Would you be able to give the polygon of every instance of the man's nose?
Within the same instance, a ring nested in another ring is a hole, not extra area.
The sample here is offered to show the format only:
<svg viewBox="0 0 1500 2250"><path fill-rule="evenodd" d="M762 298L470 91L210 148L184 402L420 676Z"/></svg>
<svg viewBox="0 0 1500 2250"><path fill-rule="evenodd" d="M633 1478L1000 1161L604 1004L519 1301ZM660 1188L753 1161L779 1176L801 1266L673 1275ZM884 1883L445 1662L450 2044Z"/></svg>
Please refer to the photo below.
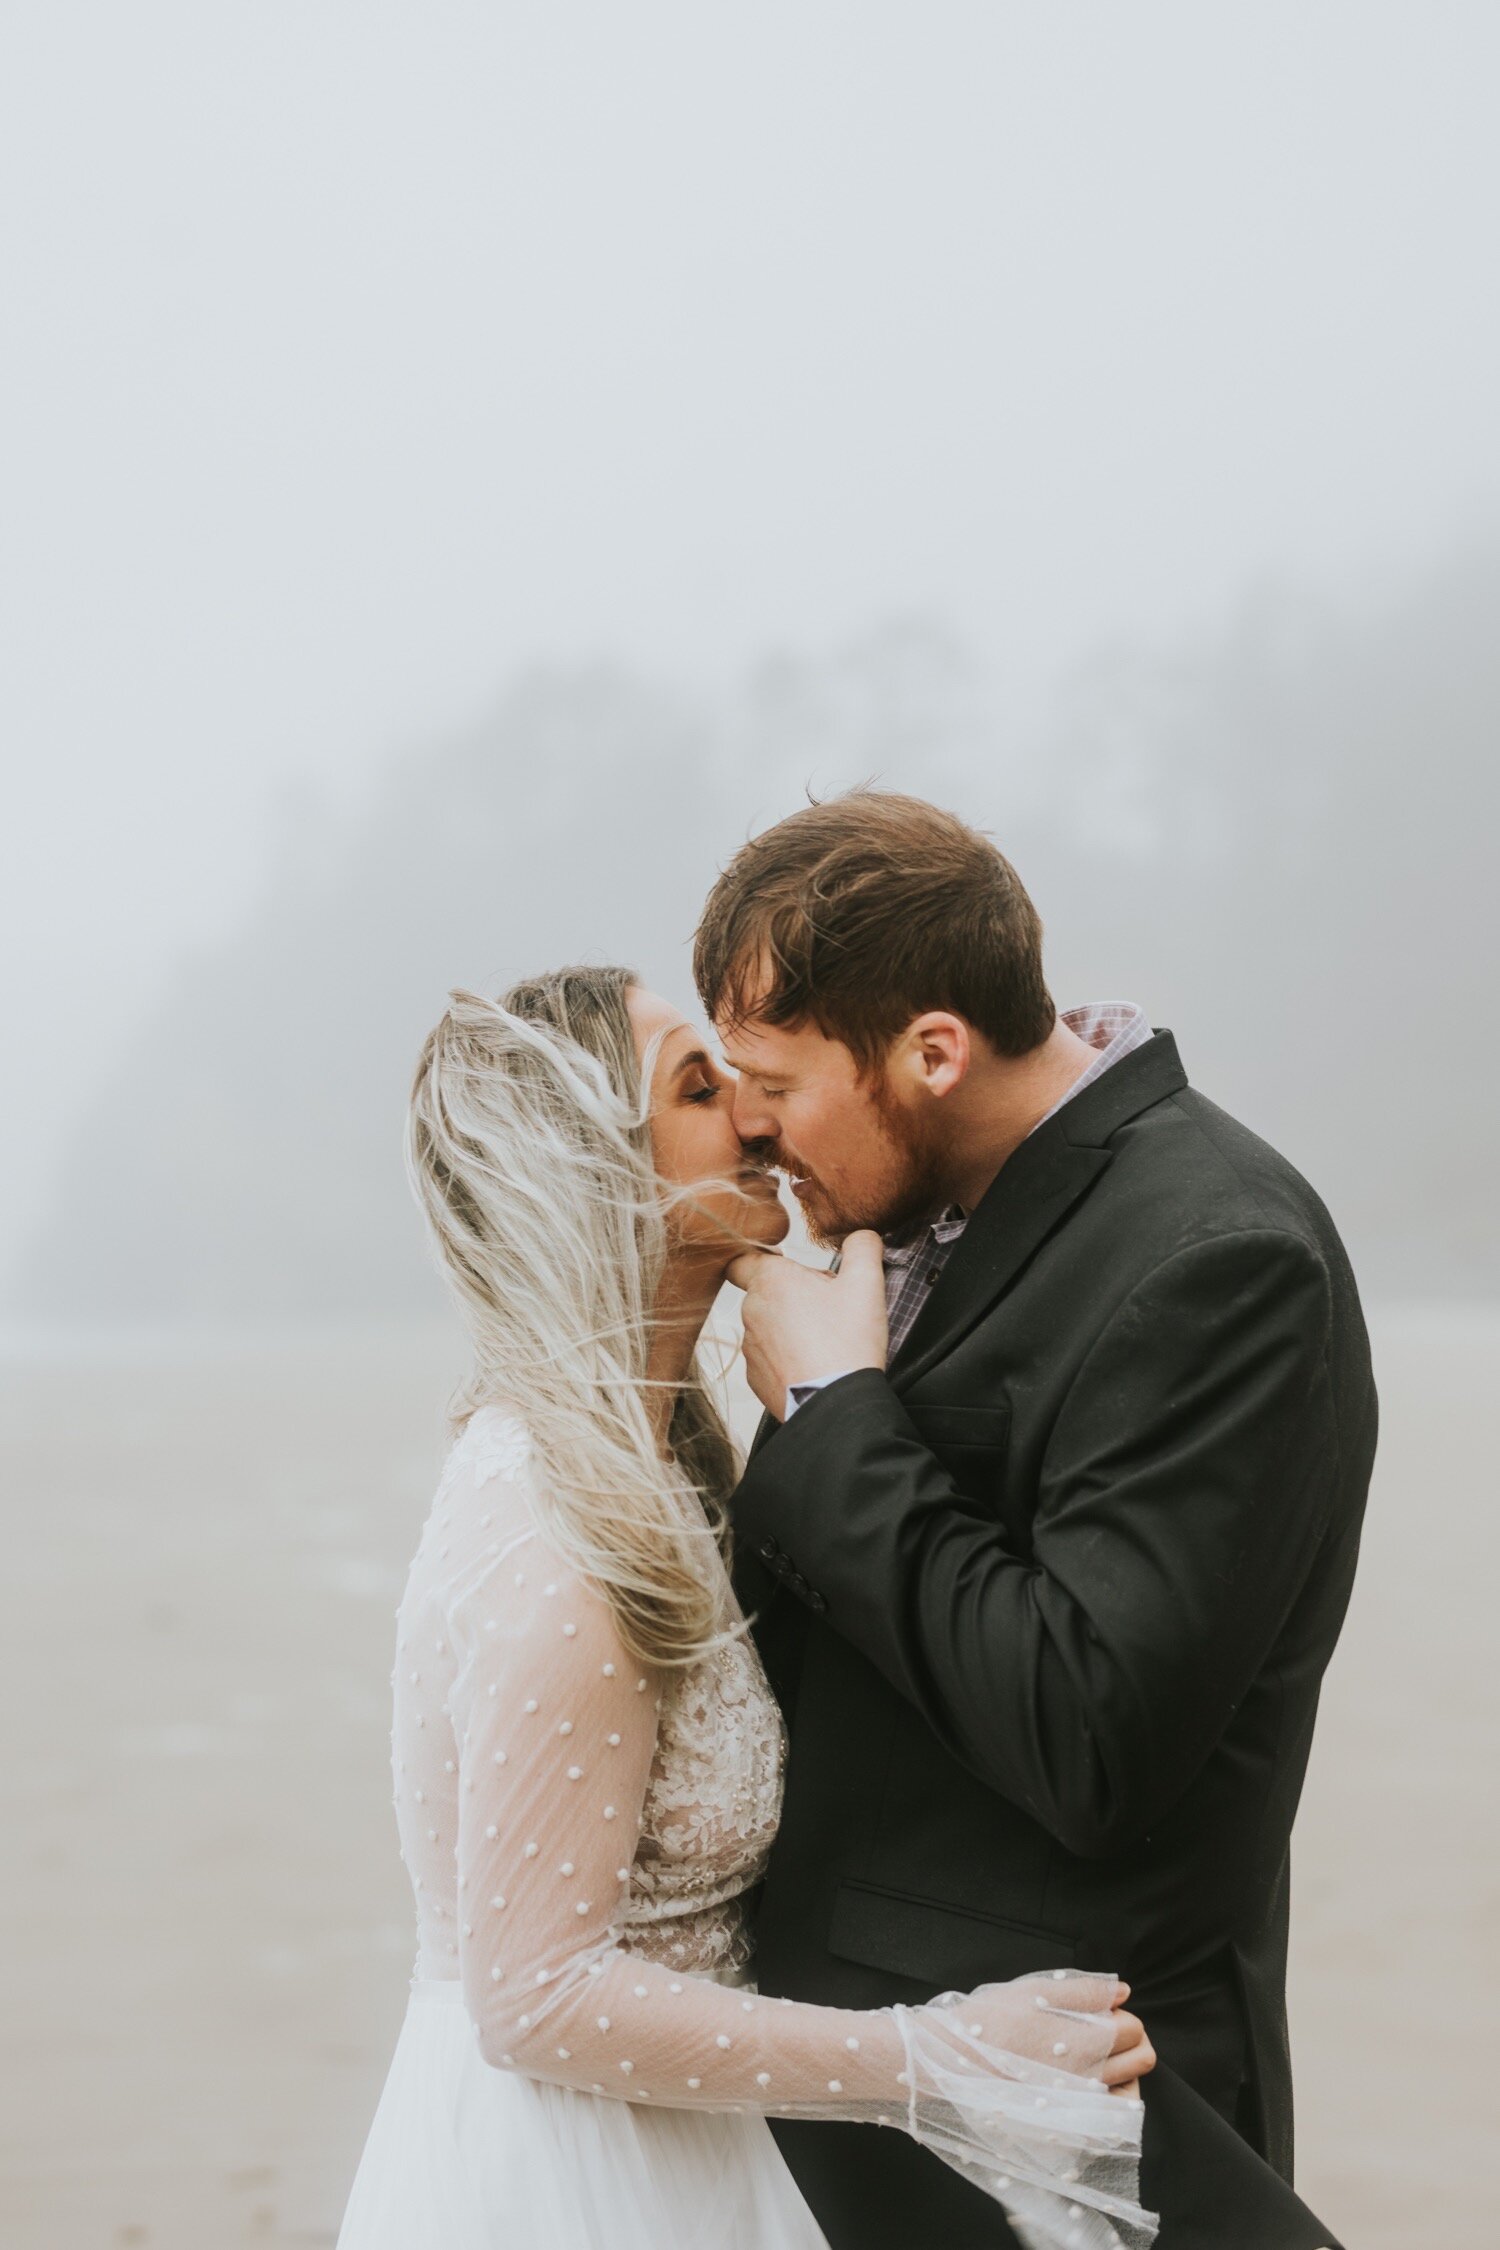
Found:
<svg viewBox="0 0 1500 2250"><path fill-rule="evenodd" d="M774 1146L776 1138L774 1122L764 1111L758 1110L753 1092L741 1080L736 1083L731 1114L733 1127L747 1154L757 1158L768 1155Z"/></svg>

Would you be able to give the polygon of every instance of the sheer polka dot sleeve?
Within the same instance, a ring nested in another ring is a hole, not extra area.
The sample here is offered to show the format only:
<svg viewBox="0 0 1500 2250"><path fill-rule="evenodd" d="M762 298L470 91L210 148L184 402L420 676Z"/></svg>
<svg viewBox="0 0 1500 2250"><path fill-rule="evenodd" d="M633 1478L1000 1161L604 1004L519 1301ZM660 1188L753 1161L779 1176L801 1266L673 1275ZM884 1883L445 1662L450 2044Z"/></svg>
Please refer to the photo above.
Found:
<svg viewBox="0 0 1500 2250"><path fill-rule="evenodd" d="M995 1987L915 2008L854 2012L771 1999L629 1953L621 1941L666 1681L624 1653L607 1603L548 1546L526 1511L524 1467L505 1480L476 1480L467 1502L485 1515L484 1536L464 1543L463 1493L453 1494L444 1614L455 1668L447 1707L457 1758L458 1961L467 2008L489 2064L625 2101L869 2122L910 2132L1006 2204L1032 2244L1138 2250L1152 2234L1134 2199L1140 2106L1108 2095L1093 2075L1110 2048L1113 1979L1075 1975Z"/></svg>

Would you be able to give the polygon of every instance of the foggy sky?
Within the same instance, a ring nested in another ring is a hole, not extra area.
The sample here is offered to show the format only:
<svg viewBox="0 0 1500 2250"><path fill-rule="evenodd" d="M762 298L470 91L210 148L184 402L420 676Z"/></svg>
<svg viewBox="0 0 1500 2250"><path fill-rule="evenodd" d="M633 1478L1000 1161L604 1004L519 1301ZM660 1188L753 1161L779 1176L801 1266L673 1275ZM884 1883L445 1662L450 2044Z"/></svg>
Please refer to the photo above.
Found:
<svg viewBox="0 0 1500 2250"><path fill-rule="evenodd" d="M830 649L892 614L936 617L983 660L996 727L1016 745L1040 739L1060 678L1096 648L1169 649L1227 619L1255 583L1286 580L1348 600L1400 581L1500 519L1500 315L1492 282L1500 15L1490 6L1354 0L1225 6L794 1L712 11L679 3L397 7L345 0L240 8L12 0L0 32L0 293L7 328L0 401L0 729L8 774L0 906L12 1088L0 1118L0 1255L56 1173L64 1130L146 1022L172 963L231 927L258 892L293 783L362 803L395 754L475 720L532 663L615 659L685 684L722 681L778 647Z"/></svg>

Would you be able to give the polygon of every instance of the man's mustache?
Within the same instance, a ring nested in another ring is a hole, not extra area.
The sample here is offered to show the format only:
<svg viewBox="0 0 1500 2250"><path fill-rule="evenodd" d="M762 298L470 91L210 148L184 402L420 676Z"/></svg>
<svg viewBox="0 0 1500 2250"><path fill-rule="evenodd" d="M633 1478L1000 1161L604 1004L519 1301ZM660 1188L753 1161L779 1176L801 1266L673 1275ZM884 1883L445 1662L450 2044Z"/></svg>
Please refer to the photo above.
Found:
<svg viewBox="0 0 1500 2250"><path fill-rule="evenodd" d="M792 1156L778 1137L741 1142L743 1157L746 1166L762 1171L766 1176L784 1178L789 1185L817 1185L815 1175L803 1164Z"/></svg>

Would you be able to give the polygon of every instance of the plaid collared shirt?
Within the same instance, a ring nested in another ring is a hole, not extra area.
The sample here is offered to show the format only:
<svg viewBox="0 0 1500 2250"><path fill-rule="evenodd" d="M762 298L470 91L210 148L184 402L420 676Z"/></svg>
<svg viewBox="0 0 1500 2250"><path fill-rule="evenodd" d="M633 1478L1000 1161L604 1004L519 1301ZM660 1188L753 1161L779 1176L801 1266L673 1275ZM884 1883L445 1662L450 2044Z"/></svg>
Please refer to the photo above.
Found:
<svg viewBox="0 0 1500 2250"><path fill-rule="evenodd" d="M925 1219L885 1239L884 1261L889 1327L888 1357L895 1358L968 1222L968 1214L955 1204L933 1219ZM1094 1059L1033 1131L1093 1083L1124 1056L1148 1042L1153 1034L1143 1011L1132 1003L1092 1003L1063 1013L1062 1022L1096 1051Z"/></svg>

